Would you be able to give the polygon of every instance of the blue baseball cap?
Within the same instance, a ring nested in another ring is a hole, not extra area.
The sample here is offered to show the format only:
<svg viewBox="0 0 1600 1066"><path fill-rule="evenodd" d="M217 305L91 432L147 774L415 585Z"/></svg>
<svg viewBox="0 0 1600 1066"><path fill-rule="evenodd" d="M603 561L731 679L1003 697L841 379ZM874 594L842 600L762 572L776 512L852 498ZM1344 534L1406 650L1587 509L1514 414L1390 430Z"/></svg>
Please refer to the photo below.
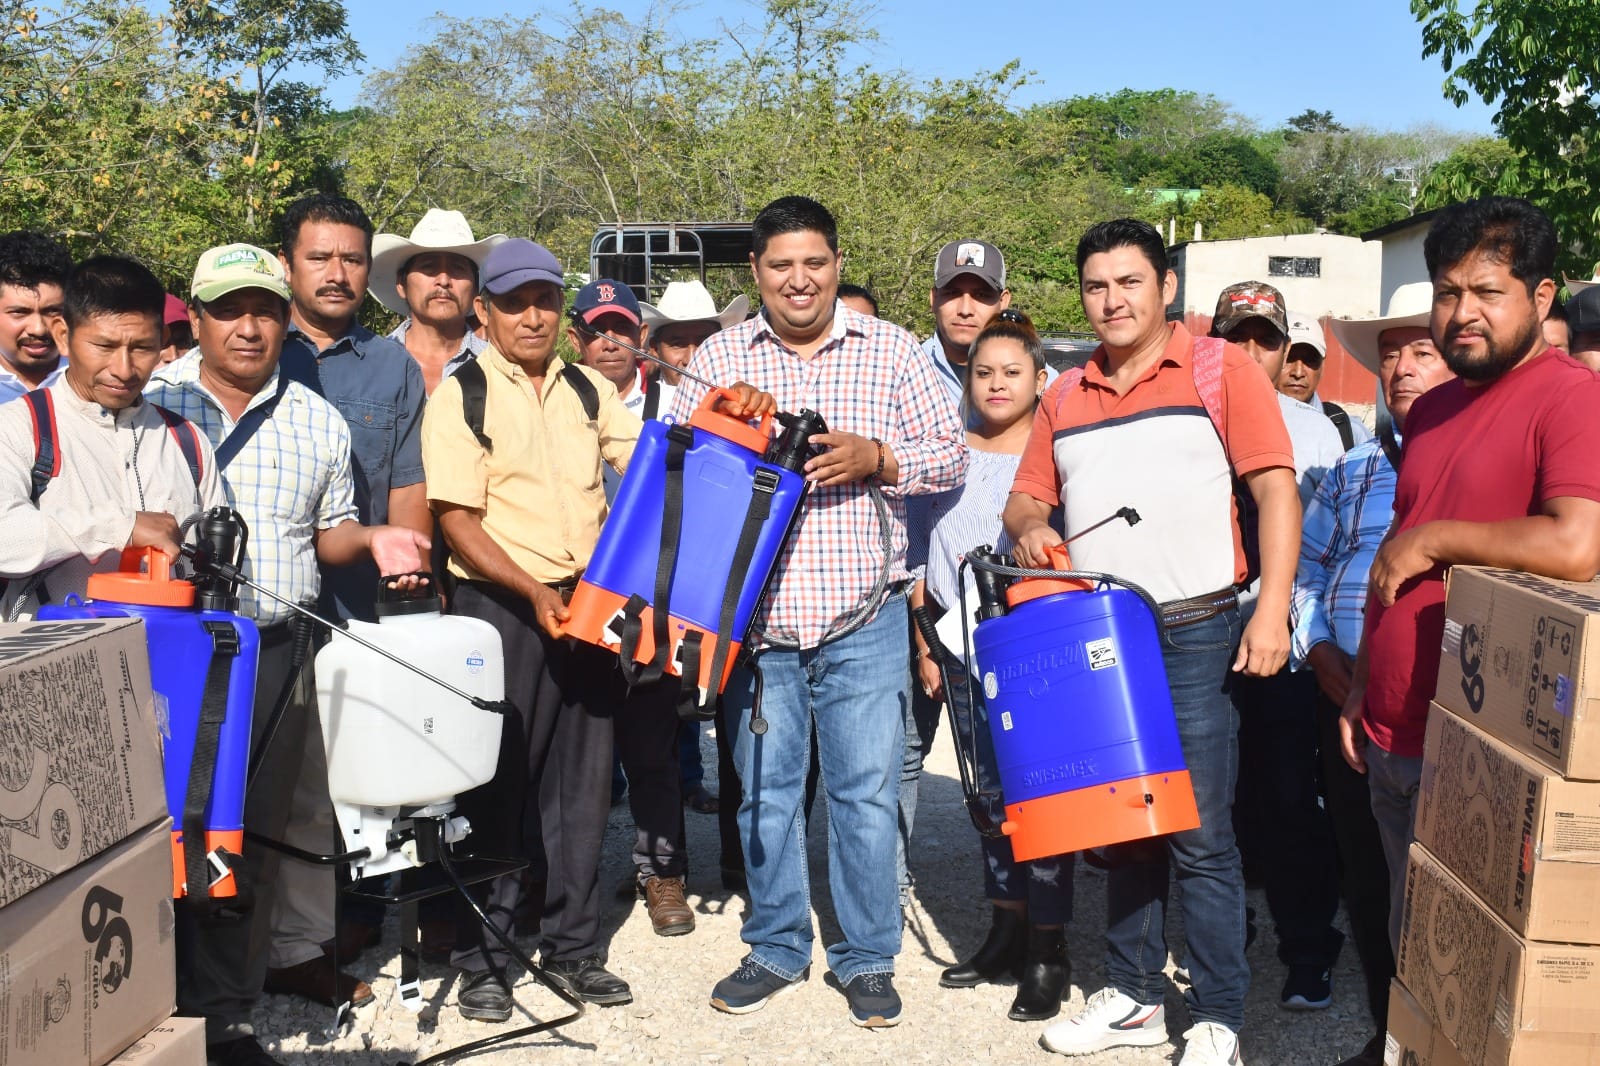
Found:
<svg viewBox="0 0 1600 1066"><path fill-rule="evenodd" d="M602 278L591 282L579 290L575 297L572 310L574 315L591 324L602 315L610 313L620 314L637 326L642 322L641 307L630 287L612 279Z"/></svg>
<svg viewBox="0 0 1600 1066"><path fill-rule="evenodd" d="M550 282L561 288L564 282L563 270L557 258L545 247L525 238L515 238L504 241L493 248L483 262L481 273L481 288L490 294L502 295L530 282Z"/></svg>

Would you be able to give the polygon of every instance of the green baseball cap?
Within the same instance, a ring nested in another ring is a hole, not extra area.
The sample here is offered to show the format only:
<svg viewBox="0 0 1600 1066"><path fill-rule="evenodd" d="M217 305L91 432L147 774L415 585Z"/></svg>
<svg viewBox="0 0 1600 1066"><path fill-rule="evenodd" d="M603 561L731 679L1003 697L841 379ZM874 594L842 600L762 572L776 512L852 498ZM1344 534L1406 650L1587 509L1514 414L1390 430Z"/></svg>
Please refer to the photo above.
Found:
<svg viewBox="0 0 1600 1066"><path fill-rule="evenodd" d="M249 244L235 243L210 249L200 255L191 284L191 297L203 303L209 303L240 289L257 288L270 292L286 301L292 298L283 267L278 257L258 247Z"/></svg>

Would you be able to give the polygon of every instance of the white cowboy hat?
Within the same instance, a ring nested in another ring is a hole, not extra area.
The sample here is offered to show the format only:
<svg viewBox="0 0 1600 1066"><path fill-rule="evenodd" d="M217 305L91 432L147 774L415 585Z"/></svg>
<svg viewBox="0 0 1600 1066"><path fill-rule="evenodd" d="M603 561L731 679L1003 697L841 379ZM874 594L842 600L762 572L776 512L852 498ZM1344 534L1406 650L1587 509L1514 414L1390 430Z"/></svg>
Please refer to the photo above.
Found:
<svg viewBox="0 0 1600 1066"><path fill-rule="evenodd" d="M480 270L489 251L507 238L504 234L495 234L476 241L464 215L459 211L430 208L413 228L409 238L387 233L375 234L372 245L373 251L369 279L369 292L384 306L398 315L406 316L411 313L397 289L400 268L412 257L425 252L448 252L461 255L472 261Z"/></svg>
<svg viewBox="0 0 1600 1066"><path fill-rule="evenodd" d="M641 302L640 308L644 321L652 330L666 324L703 321L715 322L721 330L743 321L748 316L749 300L745 295L735 296L721 312L717 311L714 298L700 281L670 282L655 305Z"/></svg>
<svg viewBox="0 0 1600 1066"><path fill-rule="evenodd" d="M1415 282L1398 287L1390 297L1386 316L1370 319L1334 319L1330 324L1333 335L1354 359L1374 374L1378 373L1380 361L1379 337L1385 330L1407 327L1429 327L1433 300L1432 282Z"/></svg>
<svg viewBox="0 0 1600 1066"><path fill-rule="evenodd" d="M1576 279L1563 274L1563 280L1570 296L1575 296L1582 291L1600 283L1600 276L1590 279Z"/></svg>

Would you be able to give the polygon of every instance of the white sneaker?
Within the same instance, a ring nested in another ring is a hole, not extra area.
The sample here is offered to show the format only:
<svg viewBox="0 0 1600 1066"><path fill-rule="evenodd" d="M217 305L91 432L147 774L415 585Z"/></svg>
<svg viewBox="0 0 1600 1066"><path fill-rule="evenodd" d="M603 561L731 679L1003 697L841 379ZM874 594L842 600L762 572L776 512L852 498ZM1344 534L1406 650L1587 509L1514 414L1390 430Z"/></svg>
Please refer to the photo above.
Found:
<svg viewBox="0 0 1600 1066"><path fill-rule="evenodd" d="M1178 1066L1242 1066L1238 1037L1233 1031L1218 1023L1202 1022L1195 1025L1184 1034L1186 1046Z"/></svg>
<svg viewBox="0 0 1600 1066"><path fill-rule="evenodd" d="M1106 987L1092 995L1077 1015L1049 1027L1041 1037L1041 1043L1048 1050L1065 1055L1085 1055L1120 1046L1155 1046L1167 1042L1163 1005L1142 1005L1112 987Z"/></svg>

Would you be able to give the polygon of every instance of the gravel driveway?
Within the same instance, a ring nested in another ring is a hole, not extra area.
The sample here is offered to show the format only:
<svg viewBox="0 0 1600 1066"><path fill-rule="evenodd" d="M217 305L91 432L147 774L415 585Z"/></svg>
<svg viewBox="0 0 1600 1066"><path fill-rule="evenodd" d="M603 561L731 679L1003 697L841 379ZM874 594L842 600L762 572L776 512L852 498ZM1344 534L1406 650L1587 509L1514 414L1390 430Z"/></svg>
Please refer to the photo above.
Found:
<svg viewBox="0 0 1600 1066"><path fill-rule="evenodd" d="M923 778L912 864L916 888L895 980L906 1005L900 1026L871 1032L850 1025L843 996L823 983L825 964L819 939L810 983L760 1012L735 1018L708 1007L709 990L745 953L737 932L748 904L720 886L715 816L687 813L690 857L689 900L697 914L697 929L687 936L655 937L642 905L614 900L611 890L626 874L633 832L626 802L613 809L608 828L602 883L611 968L632 983L635 1001L624 1007L593 1009L568 1027L460 1060L476 1064L634 1064L703 1063L727 1066L833 1063L865 1064L1061 1062L1037 1043L1046 1023L1015 1023L1004 1017L1015 989L1005 985L958 991L938 988L938 971L977 946L988 927L976 840L962 806L947 729L942 729ZM392 917L381 947L367 951L350 969L371 982L377 995L338 1038L328 1034L332 1011L282 996L265 997L255 1015L263 1044L285 1063L392 1064L411 1061L526 1022L520 1015L500 1028L462 1020L454 1008L454 972L442 965L423 966L424 1013L415 1017L398 1004L398 930ZM1359 1049L1371 1033L1353 948L1347 944L1335 975L1335 1003L1326 1011L1291 1014L1276 1007L1282 976L1264 898L1254 890L1249 895L1262 934L1248 951L1254 978L1247 1005L1244 1059L1252 1066L1333 1063ZM1077 913L1068 934L1074 969L1070 1007L1075 1007L1103 981L1104 874L1079 862L1077 869ZM813 893L822 939L837 936L826 888L824 806L820 800L811 838ZM1090 1066L1168 1063L1176 1058L1176 1043L1157 1048L1117 1050L1079 1060ZM519 1003L539 1017L552 1017L565 1006L525 975L515 988ZM1169 1030L1176 1041L1188 1024L1177 990L1167 1000ZM714 787L715 756L706 737L707 787ZM1175 915L1168 943L1182 945L1181 920Z"/></svg>

